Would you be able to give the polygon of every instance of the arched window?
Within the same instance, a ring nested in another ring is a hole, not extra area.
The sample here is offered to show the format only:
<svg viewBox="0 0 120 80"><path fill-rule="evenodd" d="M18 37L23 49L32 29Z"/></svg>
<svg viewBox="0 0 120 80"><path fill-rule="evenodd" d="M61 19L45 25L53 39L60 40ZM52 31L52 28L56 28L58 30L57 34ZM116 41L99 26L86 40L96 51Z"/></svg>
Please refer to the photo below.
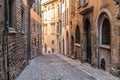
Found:
<svg viewBox="0 0 120 80"><path fill-rule="evenodd" d="M80 32L78 24L76 29L75 36L76 38L75 43L81 44L80 43Z"/></svg>
<svg viewBox="0 0 120 80"><path fill-rule="evenodd" d="M101 31L102 37L102 44L105 45L110 45L110 24L108 19L106 17L103 21L102 28L102 33Z"/></svg>

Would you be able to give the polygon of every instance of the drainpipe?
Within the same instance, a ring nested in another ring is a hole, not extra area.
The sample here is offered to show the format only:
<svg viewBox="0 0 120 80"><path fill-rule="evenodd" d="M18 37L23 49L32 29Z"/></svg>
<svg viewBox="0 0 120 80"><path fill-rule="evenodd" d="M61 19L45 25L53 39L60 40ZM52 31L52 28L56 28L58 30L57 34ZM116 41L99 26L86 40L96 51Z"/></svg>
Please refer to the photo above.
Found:
<svg viewBox="0 0 120 80"><path fill-rule="evenodd" d="M98 26L100 24L97 24L97 37L96 48L97 48L96 53L97 62L96 65L99 70L99 39Z"/></svg>
<svg viewBox="0 0 120 80"><path fill-rule="evenodd" d="M9 0L4 0L4 8L5 10L4 14L5 12L4 16L5 18L4 19L5 25L4 23L4 28L2 36L3 41L2 39L2 43L3 57L3 64L4 78L5 80L9 80L9 65L8 52L8 33L9 19L9 9L8 4L9 6L8 1ZM5 48L5 41L7 45L6 46ZM6 53L5 51L6 49Z"/></svg>
<svg viewBox="0 0 120 80"><path fill-rule="evenodd" d="M31 17L30 14L30 10L34 1L35 0L27 0L28 4L28 23L27 36L27 64L29 64L29 62L31 59L31 53L30 55L31 51L31 46L30 48L31 44L30 46L31 40L31 35L30 30L31 32L30 27L30 21Z"/></svg>
<svg viewBox="0 0 120 80"><path fill-rule="evenodd" d="M29 64L29 60L31 59L31 55L29 54L31 54L30 45L30 5L28 3L28 23L27 36L27 64Z"/></svg>

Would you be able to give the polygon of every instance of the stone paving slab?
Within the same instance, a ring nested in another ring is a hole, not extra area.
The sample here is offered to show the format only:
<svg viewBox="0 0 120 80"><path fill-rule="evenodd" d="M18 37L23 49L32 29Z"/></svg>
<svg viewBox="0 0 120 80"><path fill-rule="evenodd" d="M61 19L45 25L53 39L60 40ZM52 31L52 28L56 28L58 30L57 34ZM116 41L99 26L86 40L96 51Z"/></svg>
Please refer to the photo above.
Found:
<svg viewBox="0 0 120 80"><path fill-rule="evenodd" d="M30 61L30 63L18 77L17 80L118 80L118 78L111 75L103 71L96 69L93 68L85 64L80 63L79 61L73 60L60 54L48 54L41 56L37 57Z"/></svg>
<svg viewBox="0 0 120 80"><path fill-rule="evenodd" d="M112 75L108 72L98 69L96 69L90 66L89 64L85 63L81 63L80 61L76 60L72 60L72 59L67 57L60 54L57 54L57 56L66 61L68 61L66 62L74 66L75 66L82 71L91 76L97 79L98 80L120 80L120 78L116 77Z"/></svg>

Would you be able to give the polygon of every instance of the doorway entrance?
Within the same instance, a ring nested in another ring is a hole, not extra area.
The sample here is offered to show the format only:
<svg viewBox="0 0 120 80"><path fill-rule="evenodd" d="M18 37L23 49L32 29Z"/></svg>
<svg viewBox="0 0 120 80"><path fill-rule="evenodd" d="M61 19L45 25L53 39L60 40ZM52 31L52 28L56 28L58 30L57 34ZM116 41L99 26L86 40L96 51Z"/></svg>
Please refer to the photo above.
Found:
<svg viewBox="0 0 120 80"><path fill-rule="evenodd" d="M89 19L85 19L84 24L84 53L85 61L89 63L91 63L91 59L92 55L91 50L91 34L90 23Z"/></svg>

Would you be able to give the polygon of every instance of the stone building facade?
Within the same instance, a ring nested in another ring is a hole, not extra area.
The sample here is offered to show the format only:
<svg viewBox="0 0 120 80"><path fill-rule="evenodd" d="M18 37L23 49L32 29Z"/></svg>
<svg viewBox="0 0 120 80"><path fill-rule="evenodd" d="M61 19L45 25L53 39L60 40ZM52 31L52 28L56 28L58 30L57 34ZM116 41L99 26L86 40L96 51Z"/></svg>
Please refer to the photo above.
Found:
<svg viewBox="0 0 120 80"><path fill-rule="evenodd" d="M50 0L46 2L43 4L42 16L43 16L42 22L43 30L42 34L43 32L42 43L43 41L43 45L42 48L43 46L42 50L43 48L43 53L58 53L58 40L59 28L58 21L59 13L58 15L59 11L59 0Z"/></svg>
<svg viewBox="0 0 120 80"><path fill-rule="evenodd" d="M63 50L61 51L70 57L73 58L80 60L82 62L86 62L90 64L91 64L91 66L102 69L108 71L113 74L116 75L120 75L120 74L118 74L120 69L120 29L119 10L119 6L117 0L95 0L69 0L69 16L68 21L69 26L67 29L67 26L64 30L62 29L62 34L66 35L62 42L63 46L65 43L65 51ZM64 26L61 27L63 28ZM65 0L61 0L63 1Z"/></svg>
<svg viewBox="0 0 120 80"><path fill-rule="evenodd" d="M70 30L69 26L70 28L69 15L69 0L60 0L60 14L59 21L60 31L59 31L61 36L60 37L61 41L60 39L61 43L61 50L64 55L69 56L70 50L69 52L70 47L69 49L70 44L69 46L70 39L69 38Z"/></svg>
<svg viewBox="0 0 120 80"><path fill-rule="evenodd" d="M28 31L27 33L29 26L29 10L31 5L30 4L31 2L27 0L1 0L0 3L0 80L14 80L24 68L27 64L28 59L27 56L27 47Z"/></svg>
<svg viewBox="0 0 120 80"><path fill-rule="evenodd" d="M31 27L30 29L31 33L30 32L31 36L31 40L30 38L31 42L30 40L31 44L31 58L32 58L41 54L42 54L42 45L41 47L42 43L42 30L41 21L42 23L41 18L41 0L36 0L33 4L33 5L30 12L31 14L31 21L30 19L31 23L29 24L31 24L30 28Z"/></svg>

